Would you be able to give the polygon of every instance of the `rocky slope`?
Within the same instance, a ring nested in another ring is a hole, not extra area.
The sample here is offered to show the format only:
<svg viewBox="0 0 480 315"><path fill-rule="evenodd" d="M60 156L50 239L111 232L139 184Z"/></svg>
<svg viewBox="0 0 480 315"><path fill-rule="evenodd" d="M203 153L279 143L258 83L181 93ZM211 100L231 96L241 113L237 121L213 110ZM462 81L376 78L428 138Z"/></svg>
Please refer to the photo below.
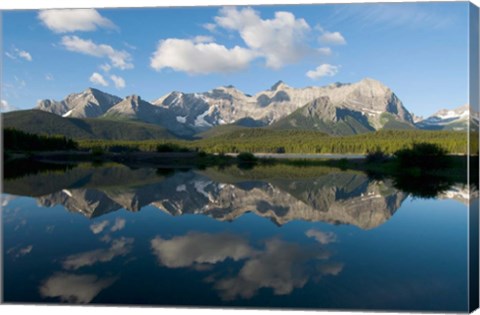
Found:
<svg viewBox="0 0 480 315"><path fill-rule="evenodd" d="M82 118L89 118L98 117L102 115L110 109L114 105L121 101L121 98L103 92L93 88L89 88L80 93L69 94L64 100L60 101L51 100L49 99L40 101L35 108L37 109L45 111L65 117Z"/></svg>
<svg viewBox="0 0 480 315"><path fill-rule="evenodd" d="M478 131L479 121L479 115L478 111L472 111L472 107L467 104L454 109L453 110L443 109L437 112L425 119L422 119L416 122L416 126L421 129L434 130L447 130L466 131L468 128L469 123L472 131Z"/></svg>
<svg viewBox="0 0 480 315"><path fill-rule="evenodd" d="M365 79L355 84L335 84L323 89L324 94L303 106L287 116L272 124L273 128L288 129L296 129L317 130L332 134L353 134L377 130L384 128L397 129L414 128L412 116L393 92L378 81L370 79Z"/></svg>
<svg viewBox="0 0 480 315"><path fill-rule="evenodd" d="M387 87L378 81L367 78L357 83L351 84L334 84L324 87L292 88L280 80L268 90L260 92L252 96L243 93L232 86L220 87L208 92L187 94L179 92L174 92L156 100L152 103L167 109L175 114L177 122L197 131L205 130L214 126L235 123L248 126L271 125L301 108L313 103L315 107L315 119L328 123L335 123L349 115L360 121L364 128L353 129L352 132L374 130L382 128L391 121L397 121L406 125L413 125L412 116L393 92ZM288 127L295 128L294 122Z"/></svg>
<svg viewBox="0 0 480 315"><path fill-rule="evenodd" d="M251 95L246 94L232 86L225 86L201 93L172 92L149 103L136 96L130 96L123 100L94 89L88 89L81 93L69 95L66 99L60 102L45 100L40 102L36 108L67 117L102 117L120 119L132 119L161 125L180 136L191 136L216 126L233 124L251 127L274 125L281 121L279 128L296 128L307 120L311 120L309 127L333 133L355 133L376 130L386 127L413 127L412 116L393 92L393 91L378 81L368 78L352 84L334 84L323 87L292 88L280 80L267 90ZM326 127L343 121L345 125L339 132ZM293 113L297 116L282 120Z"/></svg>
<svg viewBox="0 0 480 315"><path fill-rule="evenodd" d="M147 206L153 206L171 215L195 214L208 216L221 221L232 221L247 213L252 213L270 220L277 225L282 225L294 220L321 221L333 224L350 224L365 229L375 228L388 220L401 205L407 195L395 189L390 181L370 181L367 176L353 173L331 173L315 178L302 178L286 180L241 179L230 175L223 181L216 178L220 174L205 172L179 172L163 177L144 170L132 170L122 167L90 170L73 169L66 174L63 186L52 184L49 191L45 188L40 195L34 190L39 204L49 207L56 205L61 205L70 211L82 214L90 218L97 217L121 209L137 211ZM39 174L5 182L6 193L13 192L24 194L29 183L48 182L52 180L49 174ZM105 177L108 173L110 180Z"/></svg>

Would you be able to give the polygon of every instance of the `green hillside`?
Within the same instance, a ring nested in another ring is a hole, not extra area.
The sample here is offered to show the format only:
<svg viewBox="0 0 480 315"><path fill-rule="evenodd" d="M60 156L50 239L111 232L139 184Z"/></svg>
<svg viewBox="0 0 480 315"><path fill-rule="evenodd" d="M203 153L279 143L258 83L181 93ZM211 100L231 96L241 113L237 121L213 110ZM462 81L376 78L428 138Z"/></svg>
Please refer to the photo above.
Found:
<svg viewBox="0 0 480 315"><path fill-rule="evenodd" d="M294 130L274 130L266 128L245 128L191 142L185 142L181 145L197 148L209 152L251 152L320 153L365 153L379 149L390 154L402 148L409 147L414 143L426 142L436 144L451 153L467 153L467 138L465 132L445 131L405 130L385 130L345 136L330 136L324 133L316 131Z"/></svg>
<svg viewBox="0 0 480 315"><path fill-rule="evenodd" d="M15 111L2 114L3 124L3 128L14 128L28 133L50 135L60 135L74 139L92 139L115 140L135 140L162 139L171 139L175 137L168 131L160 126L139 122L101 119L89 118L91 119L64 118L54 114L38 110L23 110L21 111Z"/></svg>

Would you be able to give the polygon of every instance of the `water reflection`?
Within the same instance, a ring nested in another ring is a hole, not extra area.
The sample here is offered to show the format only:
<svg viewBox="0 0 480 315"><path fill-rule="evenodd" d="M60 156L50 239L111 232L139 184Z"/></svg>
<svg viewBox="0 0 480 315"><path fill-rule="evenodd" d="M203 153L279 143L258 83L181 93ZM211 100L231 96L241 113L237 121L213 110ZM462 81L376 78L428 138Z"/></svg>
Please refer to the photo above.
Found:
<svg viewBox="0 0 480 315"><path fill-rule="evenodd" d="M116 279L112 277L106 278L99 278L95 275L89 274L79 275L62 272L58 272L46 280L40 287L40 292L43 297L52 298L59 298L61 302L75 303L79 303L83 304L88 303L94 299L100 291L112 285Z"/></svg>
<svg viewBox="0 0 480 315"><path fill-rule="evenodd" d="M151 242L151 246L159 264L171 268L192 268L203 271L212 270L211 274L205 278L205 282L212 283L223 300L230 301L239 298L248 299L254 296L259 289L266 288L271 289L275 295L288 295L296 288L302 288L313 276L317 282L324 276L334 276L339 274L343 268L343 263L328 262L332 255L331 251L320 245L302 245L274 238L266 240L261 248L256 248L249 244L247 240L237 235L200 233L193 232L167 240L157 236ZM241 261L241 265L237 271L226 274L218 275L212 267L228 259L235 261ZM320 231L309 230L306 236L313 235L326 235ZM328 237L335 238L335 234Z"/></svg>
<svg viewBox="0 0 480 315"><path fill-rule="evenodd" d="M254 306L269 307L463 310L466 293L466 205L470 202L468 186L457 183L436 192L435 199L409 198L413 193L400 189L395 179L369 177L365 173L318 167L269 166L243 169L236 168L193 170L134 169L114 164L95 168L82 164L64 171L29 172L26 176L5 178L3 199L5 300L12 302L49 302L156 305Z"/></svg>
<svg viewBox="0 0 480 315"><path fill-rule="evenodd" d="M144 207L151 205L171 215L196 214L206 215L221 221L232 221L249 212L269 219L279 226L294 220L319 221L335 224L350 224L365 229L371 229L385 223L400 206L407 194L395 187L392 179L372 180L362 173L313 168L310 175L296 175L296 168L288 169L287 178L278 178L276 167L258 168L247 170L241 170L234 167L222 170L210 169L202 171L188 170L174 172L166 174L149 169L131 169L117 165L109 167L97 168L78 167L63 174L53 173L31 174L20 178L6 179L4 186L5 192L10 194L36 197L39 204L45 207L61 205L72 212L80 213L89 218L95 218L120 209L138 211ZM102 222L91 229L103 229Z"/></svg>

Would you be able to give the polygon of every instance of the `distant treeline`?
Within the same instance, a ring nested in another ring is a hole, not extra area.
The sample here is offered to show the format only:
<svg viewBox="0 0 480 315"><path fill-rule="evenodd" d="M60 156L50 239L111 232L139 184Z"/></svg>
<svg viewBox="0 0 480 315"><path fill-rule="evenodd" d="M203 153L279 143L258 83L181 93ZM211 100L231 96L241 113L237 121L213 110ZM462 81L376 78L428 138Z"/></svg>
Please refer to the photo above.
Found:
<svg viewBox="0 0 480 315"><path fill-rule="evenodd" d="M26 133L12 128L5 128L3 131L3 145L5 151L43 151L66 150L73 150L78 149L78 143L61 135L57 136L50 136Z"/></svg>
<svg viewBox="0 0 480 315"><path fill-rule="evenodd" d="M85 140L80 141L80 147L87 149L94 147L101 147L109 152L109 148L120 147L141 151L156 151L159 144L170 144L177 147L182 147L197 151L203 151L209 153L228 153L251 152L280 153L335 153L344 154L348 153L361 154L379 150L387 154L392 154L400 149L410 148L416 143L429 143L437 145L450 154L467 154L467 136L465 132L447 131L392 130L388 130L350 136L329 136L323 133L310 131L295 131L291 130L260 132L254 129L248 130L238 131L233 133L205 139L189 141L180 140L172 141L153 140L141 141L119 141ZM471 151L478 152L478 148L475 149Z"/></svg>
<svg viewBox="0 0 480 315"><path fill-rule="evenodd" d="M203 139L193 140L178 140L166 139L135 141L113 140L81 140L75 141L64 136L51 136L31 134L11 128L5 128L4 133L4 149L12 151L38 151L61 150L100 150L107 152L160 151L164 151L170 148L176 148L180 151L196 151L210 153L238 153L242 152L263 153L311 153L364 154L375 151L380 151L386 154L392 154L396 151L411 147L417 143L428 143L436 145L443 149L449 154L466 154L468 145L466 132L452 131L396 130L387 130L348 136L330 136L324 133L316 131L282 130L272 130L261 128L247 128ZM478 154L478 141L470 143L472 152Z"/></svg>
<svg viewBox="0 0 480 315"><path fill-rule="evenodd" d="M380 150L387 154L391 154L401 149L410 147L415 143L430 143L438 145L443 148L449 153L467 153L467 139L466 132L439 131L399 130L383 130L375 132L349 136L327 136L320 133L289 134L278 135L274 134L261 137L244 137L230 138L222 137L206 139L198 142L200 148L208 152L237 152L302 153L335 153L342 154L346 153L363 154L376 150Z"/></svg>
<svg viewBox="0 0 480 315"><path fill-rule="evenodd" d="M123 148L127 151L156 151L160 144L168 144L174 147L180 147L196 151L201 151L209 153L235 153L244 152L285 153L314 153L363 154L379 150L387 154L392 154L400 149L410 148L416 143L429 143L437 145L442 148L449 154L467 154L467 132L447 131L394 130L385 130L357 135L347 136L329 136L321 132L288 130L277 131L251 128L237 131L227 134L204 139L190 141L182 140L117 141L91 140L84 140L79 142L80 148L88 149L100 147L107 151L114 148ZM472 152L478 152L478 143L476 148L472 148Z"/></svg>

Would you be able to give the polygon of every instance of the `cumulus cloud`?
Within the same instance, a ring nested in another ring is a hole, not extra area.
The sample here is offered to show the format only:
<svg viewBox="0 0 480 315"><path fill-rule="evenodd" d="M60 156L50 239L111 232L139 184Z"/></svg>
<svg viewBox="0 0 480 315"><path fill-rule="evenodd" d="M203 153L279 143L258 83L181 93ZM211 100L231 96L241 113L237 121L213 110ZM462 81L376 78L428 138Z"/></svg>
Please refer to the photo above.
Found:
<svg viewBox="0 0 480 315"><path fill-rule="evenodd" d="M200 35L195 37L194 38L194 42L197 43L205 43L214 42L214 38L211 36Z"/></svg>
<svg viewBox="0 0 480 315"><path fill-rule="evenodd" d="M9 58L15 60L19 58L23 59L27 61L32 61L33 59L30 53L24 50L22 50L17 48L13 48L10 52L5 52L5 55Z"/></svg>
<svg viewBox="0 0 480 315"><path fill-rule="evenodd" d="M16 60L16 56L13 54L9 52L5 52L5 55L9 58L14 60L15 58Z"/></svg>
<svg viewBox="0 0 480 315"><path fill-rule="evenodd" d="M339 70L339 67L337 66L332 65L328 64L323 64L319 66L314 70L310 70L305 74L310 78L315 80L327 76L333 76L337 74Z"/></svg>
<svg viewBox="0 0 480 315"><path fill-rule="evenodd" d="M112 260L118 256L125 256L131 251L133 242L134 240L131 238L126 238L122 237L122 238L112 240L110 248L104 249L99 249L69 256L63 261L62 265L64 269L71 270L75 270L87 266L91 266L99 262L108 262Z"/></svg>
<svg viewBox="0 0 480 315"><path fill-rule="evenodd" d="M158 236L151 241L152 250L161 265L171 268L191 268L203 272L213 272L205 280L213 285L223 300L233 300L237 298L252 298L261 288L269 288L277 295L285 295L290 293L296 288L301 288L312 278L318 279L325 275L335 276L339 274L343 268L343 264L327 262L332 254L320 245L309 246L288 242L278 239L272 239L265 241L263 249L256 249L250 245L246 239L232 234L213 234L193 232L183 236L175 237L167 241ZM215 265L228 259L241 261L240 270L227 273L217 274L214 269Z"/></svg>
<svg viewBox="0 0 480 315"><path fill-rule="evenodd" d="M123 229L124 228L126 224L126 219L116 218L115 223L112 227L111 230L111 232L119 231Z"/></svg>
<svg viewBox="0 0 480 315"><path fill-rule="evenodd" d="M95 275L79 275L66 273L62 272L63 273L56 273L45 281L40 287L40 293L42 297L59 298L61 301L71 303L89 303L104 289L112 285L116 279L112 277L106 278L99 278Z"/></svg>
<svg viewBox="0 0 480 315"><path fill-rule="evenodd" d="M116 27L114 23L108 19L102 16L95 9L53 9L51 10L41 10L38 14L39 20L48 28L56 33L62 33L80 31L94 31L98 28L102 28L115 29Z"/></svg>
<svg viewBox="0 0 480 315"><path fill-rule="evenodd" d="M26 247L18 248L20 247L15 247L8 250L7 253L12 255L16 258L18 258L26 255L30 253L31 253L32 249L33 249L33 245L27 245Z"/></svg>
<svg viewBox="0 0 480 315"><path fill-rule="evenodd" d="M105 72L109 72L111 69L112 68L110 64L106 63L101 65L100 64L100 69L101 69Z"/></svg>
<svg viewBox="0 0 480 315"><path fill-rule="evenodd" d="M12 111L18 109L8 103L7 101L2 99L1 101L0 99L0 112L7 112Z"/></svg>
<svg viewBox="0 0 480 315"><path fill-rule="evenodd" d="M256 11L251 8L246 8L239 10L233 7L227 7L220 10L220 15L215 18L217 25L229 30L237 31L247 46L251 49L261 54L266 60L266 67L277 69L287 64L295 62L304 56L309 49L305 42L305 38L308 31L310 31L310 27L304 19L296 18L291 12L275 12L274 19L262 19Z"/></svg>
<svg viewBox="0 0 480 315"><path fill-rule="evenodd" d="M329 47L321 47L323 48L318 48L317 51L322 55L326 56L330 56L332 53L332 49Z"/></svg>
<svg viewBox="0 0 480 315"><path fill-rule="evenodd" d="M298 244L286 242L278 239L274 239L266 242L264 251L248 260L245 263L236 276L232 277L226 277L215 282L215 286L223 300L233 300L238 297L245 298L252 298L261 288L268 288L272 289L275 295L285 295L289 294L296 288L301 288L309 281L312 276L316 274L314 266L315 262L328 258L329 254L320 248L318 249L303 247ZM320 269L321 265L316 267Z"/></svg>
<svg viewBox="0 0 480 315"><path fill-rule="evenodd" d="M207 23L203 24L203 27L208 30L208 31L213 32L216 30L217 26L216 24L212 23Z"/></svg>
<svg viewBox="0 0 480 315"><path fill-rule="evenodd" d="M320 265L318 269L319 270L321 274L326 275L336 276L337 275L343 270L344 265L343 263L333 262L332 263L328 263Z"/></svg>
<svg viewBox="0 0 480 315"><path fill-rule="evenodd" d="M95 44L92 40L79 38L78 36L63 36L61 41L61 45L70 51L84 54L92 56L99 58L108 58L110 61L112 66L123 70L127 69L131 69L135 66L131 62L132 57L128 52L121 50L122 51L116 50L110 46L105 44Z"/></svg>
<svg viewBox="0 0 480 315"><path fill-rule="evenodd" d="M29 245L23 248L20 248L19 253L18 251L18 255L23 256L28 254L32 251L33 247L33 245Z"/></svg>
<svg viewBox="0 0 480 315"><path fill-rule="evenodd" d="M102 75L96 72L95 72L90 76L89 81L95 84L105 86L105 87L109 85L107 81L106 81Z"/></svg>
<svg viewBox="0 0 480 315"><path fill-rule="evenodd" d="M192 232L184 236L176 237L169 240L165 240L158 236L151 241L151 247L160 264L172 268L188 267L197 264L214 264L225 260L228 258L235 260L239 260L253 255L255 251L251 248L245 240L237 236L230 234L213 234Z"/></svg>
<svg viewBox="0 0 480 315"><path fill-rule="evenodd" d="M26 51L20 50L18 50L18 55L19 57L24 59L28 61L32 61L32 57L30 53Z"/></svg>
<svg viewBox="0 0 480 315"><path fill-rule="evenodd" d="M216 32L219 28L238 33L246 47L237 46L230 48L214 42L212 36L198 36L190 40L186 39L171 38L160 41L151 59L151 67L157 70L168 68L193 74L226 73L241 70L247 67L251 61L257 58L264 58L268 68L278 69L287 64L294 63L298 61L308 53L314 50L307 45L306 36L311 29L305 19L297 18L291 12L275 12L274 19L262 19L257 11L250 8L239 9L231 7L227 7L220 10L218 16L214 17L215 23L207 23L202 26L211 32Z"/></svg>
<svg viewBox="0 0 480 315"><path fill-rule="evenodd" d="M109 223L108 220L105 220L100 222L94 223L90 226L91 231L95 234L100 234L105 228Z"/></svg>
<svg viewBox="0 0 480 315"><path fill-rule="evenodd" d="M319 41L324 44L342 45L346 44L346 41L342 34L339 32L330 32L326 31L319 37Z"/></svg>
<svg viewBox="0 0 480 315"><path fill-rule="evenodd" d="M171 38L159 42L156 50L151 58L150 66L155 70L159 71L165 68L170 68L176 71L181 71L193 74L227 73L246 68L255 55L252 51L238 46L230 48L214 43L197 43L192 40Z"/></svg>
<svg viewBox="0 0 480 315"><path fill-rule="evenodd" d="M0 194L0 205L5 208L6 207L7 207L9 203L19 197L15 196L17 195L4 194ZM8 106L7 102L3 100L1 100L0 103L0 109L3 111L4 106Z"/></svg>
<svg viewBox="0 0 480 315"><path fill-rule="evenodd" d="M117 89L121 89L125 87L126 86L126 82L125 81L122 77L114 75L111 75L110 78L114 83L114 84ZM124 219L123 221L125 221Z"/></svg>
<svg viewBox="0 0 480 315"><path fill-rule="evenodd" d="M331 243L336 242L337 238L335 233L331 232L324 232L317 230L314 229L310 229L305 233L307 237L313 238L318 242L323 245L325 245Z"/></svg>

